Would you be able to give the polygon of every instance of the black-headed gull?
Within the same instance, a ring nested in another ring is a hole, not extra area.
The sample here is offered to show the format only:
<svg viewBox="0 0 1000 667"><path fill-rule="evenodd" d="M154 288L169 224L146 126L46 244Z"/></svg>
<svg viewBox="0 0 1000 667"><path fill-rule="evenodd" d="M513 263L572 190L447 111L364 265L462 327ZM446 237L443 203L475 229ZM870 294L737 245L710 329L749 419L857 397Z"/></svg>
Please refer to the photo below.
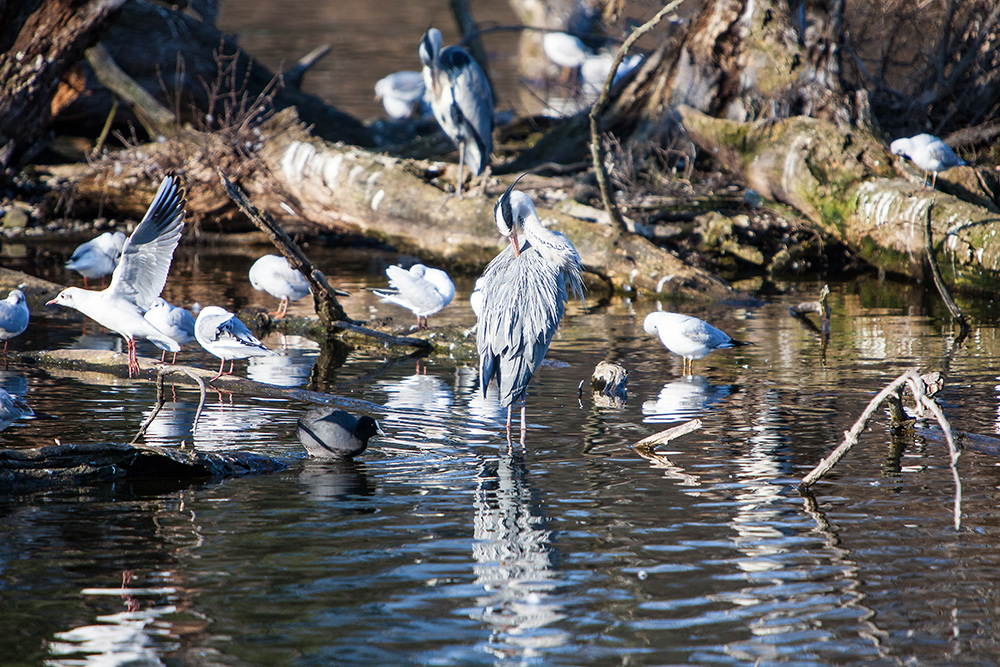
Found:
<svg viewBox="0 0 1000 667"><path fill-rule="evenodd" d="M387 75L375 83L375 99L381 101L386 112L391 118L398 119L418 117L425 113L425 109L429 112L430 107L425 101L426 86L421 72L411 71L400 71Z"/></svg>
<svg viewBox="0 0 1000 667"><path fill-rule="evenodd" d="M218 306L207 306L201 310L195 324L195 337L205 350L221 359L220 369L209 381L217 379L223 375L225 360L231 360L230 372L224 374L232 374L235 359L276 354L266 348L234 314Z"/></svg>
<svg viewBox="0 0 1000 667"><path fill-rule="evenodd" d="M371 437L382 432L375 420L367 416L357 418L342 410L324 407L314 409L301 416L297 423L297 433L299 439L311 457L336 460L352 458L364 452Z"/></svg>
<svg viewBox="0 0 1000 667"><path fill-rule="evenodd" d="M120 258L126 238L125 234L119 230L115 232L106 232L78 246L65 264L65 268L78 272L84 278L84 287L86 288L88 279L103 278L113 272Z"/></svg>
<svg viewBox="0 0 1000 667"><path fill-rule="evenodd" d="M924 171L924 185L926 185L926 177L929 172L933 173L931 189L935 187L937 173L957 166L965 166L965 161L958 157L953 149L936 136L924 133L907 138L897 139L890 144L890 149L893 154L907 157L918 167Z"/></svg>
<svg viewBox="0 0 1000 667"><path fill-rule="evenodd" d="M4 389L0 388L0 430L7 428L12 422L25 416L33 416L34 412L22 398L10 394Z"/></svg>
<svg viewBox="0 0 1000 667"><path fill-rule="evenodd" d="M8 297L0 303L0 338L4 343L2 352L5 357L8 340L24 332L28 325L30 315L23 292L18 289L10 290Z"/></svg>
<svg viewBox="0 0 1000 667"><path fill-rule="evenodd" d="M297 301L310 293L310 287L309 283L301 272L292 268L285 257L274 255L265 255L258 259L251 267L249 274L251 285L255 290L263 291L281 300L277 312L273 315L279 319L285 316L290 301Z"/></svg>
<svg viewBox="0 0 1000 667"><path fill-rule="evenodd" d="M195 340L195 318L188 310L171 304L161 297L158 297L144 315L145 319L162 332L182 346ZM161 361L165 361L166 350L162 350ZM177 351L174 351L172 363L176 362Z"/></svg>
<svg viewBox="0 0 1000 667"><path fill-rule="evenodd" d="M140 370L136 356L135 337L143 337L162 349L177 352L180 348L178 342L158 329L142 316L160 295L165 284L175 249L180 239L185 213L184 191L174 176L166 176L162 182L143 219L125 243L119 264L114 270L110 285L104 291L90 291L74 287L66 288L47 303L73 308L122 336L127 341L129 377Z"/></svg>
<svg viewBox="0 0 1000 667"><path fill-rule="evenodd" d="M390 289L379 289L373 290L376 295L382 297L383 301L396 304L413 312L418 317L418 329L427 328L427 317L440 311L453 300L455 293L455 286L445 271L428 267L422 264L414 264L408 271L400 266L390 266L385 271L389 279Z"/></svg>
<svg viewBox="0 0 1000 667"><path fill-rule="evenodd" d="M715 349L724 349L751 344L732 339L728 334L700 319L689 315L667 312L651 312L644 320L645 333L658 335L663 345L671 352L683 358L683 374L688 375L692 372L693 360L703 358Z"/></svg>

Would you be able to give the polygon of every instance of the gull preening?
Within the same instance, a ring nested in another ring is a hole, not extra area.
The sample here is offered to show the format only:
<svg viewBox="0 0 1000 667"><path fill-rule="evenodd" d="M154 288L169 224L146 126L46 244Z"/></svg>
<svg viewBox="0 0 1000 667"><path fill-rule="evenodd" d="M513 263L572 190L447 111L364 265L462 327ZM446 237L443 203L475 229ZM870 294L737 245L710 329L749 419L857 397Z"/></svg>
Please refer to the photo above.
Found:
<svg viewBox="0 0 1000 667"><path fill-rule="evenodd" d="M297 424L297 436L311 457L330 460L350 459L364 452L371 437L382 432L377 421L367 416L357 418L342 410L324 407L311 410L299 418Z"/></svg>
<svg viewBox="0 0 1000 667"><path fill-rule="evenodd" d="M523 445L526 429L526 395L529 382L542 361L565 312L565 304L571 294L582 300L582 262L572 242L564 234L546 229L539 219L531 198L523 192L513 190L516 180L495 204L494 215L499 232L509 239L510 245L494 258L483 273L478 289L479 315L477 323L477 346L480 358L480 387L484 396L490 383L496 379L500 405L507 407L507 436L510 441L512 404L521 400L521 441Z"/></svg>
<svg viewBox="0 0 1000 667"><path fill-rule="evenodd" d="M728 334L700 319L689 315L667 312L651 312L644 320L645 333L658 335L663 345L671 352L683 358L683 375L692 374L693 360L704 358L715 349L724 349L751 344L732 339Z"/></svg>
<svg viewBox="0 0 1000 667"><path fill-rule="evenodd" d="M381 101L386 112L391 118L399 119L423 116L425 107L429 110L429 106L425 100L426 87L423 74L415 71L400 71L388 75L377 81L374 88L376 94L375 99Z"/></svg>
<svg viewBox="0 0 1000 667"><path fill-rule="evenodd" d="M182 346L195 340L195 319L190 311L180 307L174 306L161 297L157 297L144 315L145 319L164 334L173 339ZM166 348L161 354L161 361L165 361ZM176 363L177 352L174 350L172 363Z"/></svg>
<svg viewBox="0 0 1000 667"><path fill-rule="evenodd" d="M937 137L929 134L924 133L907 138L901 138L894 141L890 144L890 149L893 155L899 155L907 157L919 168L923 170L925 187L928 173L933 173L931 189L935 188L937 173L957 166L962 166L966 165L965 161L958 157L952 148Z"/></svg>
<svg viewBox="0 0 1000 667"><path fill-rule="evenodd" d="M4 341L2 353L6 357L7 345L10 339L19 335L27 329L30 316L24 293L18 289L10 290L8 297L0 302L0 340Z"/></svg>
<svg viewBox="0 0 1000 667"><path fill-rule="evenodd" d="M126 239L126 235L120 231L113 232L106 232L78 246L65 264L65 268L75 271L83 277L85 289L88 279L102 278L112 273L117 265L121 256Z"/></svg>
<svg viewBox="0 0 1000 667"><path fill-rule="evenodd" d="M200 345L208 352L221 359L220 369L209 381L216 380L224 374L232 374L235 360L250 357L271 355L276 354L267 349L234 314L218 306L207 306L201 310L195 324L195 336ZM231 363L229 373L223 373L224 365L228 359Z"/></svg>
<svg viewBox="0 0 1000 667"><path fill-rule="evenodd" d="M285 257L276 255L265 255L258 259L251 267L249 271L249 277L252 287L256 290L265 292L281 300L278 309L274 316L280 319L286 315L289 301L297 301L310 293L310 284L301 272L291 267Z"/></svg>
<svg viewBox="0 0 1000 667"><path fill-rule="evenodd" d="M442 37L439 29L429 28L417 48L423 67L422 73L433 113L443 131L459 149L459 172L456 192L461 199L465 164L477 175L482 174L488 164L492 150L492 132L494 124L494 100L488 79L478 63L462 47L452 46L442 49Z"/></svg>
<svg viewBox="0 0 1000 667"><path fill-rule="evenodd" d="M378 296L382 297L383 302L390 302L409 310L418 317L417 329L427 328L427 317L438 312L451 303L455 295L455 285L445 271L428 267L422 264L414 264L408 271L400 266L388 266L385 271L390 283L390 289L377 289L372 291Z"/></svg>
<svg viewBox="0 0 1000 667"><path fill-rule="evenodd" d="M140 370L136 355L135 337L143 337L161 349L177 352L180 348L178 342L161 331L143 316L163 290L171 264L173 253L180 239L185 213L184 191L174 176L167 176L163 180L143 219L124 244L120 260L113 272L110 285L104 291L91 291L74 287L66 288L47 303L73 308L125 338L128 348L128 365L129 377Z"/></svg>

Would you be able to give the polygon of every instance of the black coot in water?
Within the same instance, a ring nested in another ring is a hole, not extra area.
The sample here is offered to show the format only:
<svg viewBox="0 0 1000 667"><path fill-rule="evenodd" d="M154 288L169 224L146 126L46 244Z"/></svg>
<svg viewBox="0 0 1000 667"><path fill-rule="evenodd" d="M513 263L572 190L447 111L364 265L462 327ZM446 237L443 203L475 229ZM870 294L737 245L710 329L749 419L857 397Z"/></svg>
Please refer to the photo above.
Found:
<svg viewBox="0 0 1000 667"><path fill-rule="evenodd" d="M367 415L357 418L342 410L323 407L312 410L299 418L297 425L297 431L299 439L311 457L326 459L348 459L360 454L366 449L369 438L381 431L377 422Z"/></svg>

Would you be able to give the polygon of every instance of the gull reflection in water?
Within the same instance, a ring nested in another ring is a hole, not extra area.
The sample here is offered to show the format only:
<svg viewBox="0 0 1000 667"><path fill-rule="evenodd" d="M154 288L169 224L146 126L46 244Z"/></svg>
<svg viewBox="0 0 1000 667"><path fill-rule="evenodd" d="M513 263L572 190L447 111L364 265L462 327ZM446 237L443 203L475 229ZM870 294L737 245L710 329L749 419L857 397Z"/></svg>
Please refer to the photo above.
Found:
<svg viewBox="0 0 1000 667"><path fill-rule="evenodd" d="M478 584L483 586L484 594L476 599L480 607L471 615L491 626L492 632L485 650L497 656L520 654L524 659L536 656L540 650L564 645L573 639L568 633L547 626L564 618L563 606L553 594L559 584L552 566L551 533L537 507L527 482L523 458L501 453L497 459L481 462L474 499L475 511L473 553Z"/></svg>
<svg viewBox="0 0 1000 667"><path fill-rule="evenodd" d="M437 440L446 439L449 431L448 423L452 418L453 391L450 385L436 375L422 374L415 374L394 382L380 382L379 387L387 395L384 403L387 413L383 421L394 424L389 430L399 437L405 437L407 429L415 429L421 437Z"/></svg>
<svg viewBox="0 0 1000 667"><path fill-rule="evenodd" d="M702 416L710 408L730 395L733 390L733 385L713 385L703 375L685 376L675 381L669 382L664 385L655 401L645 401L642 406L642 411L645 416L644 423L661 423L690 420Z"/></svg>
<svg viewBox="0 0 1000 667"><path fill-rule="evenodd" d="M295 387L307 384L319 353L319 345L300 336L290 336L280 335L280 346L270 347L277 354L270 356L252 357L248 360L247 377L257 382L286 387ZM270 339L267 344L273 345Z"/></svg>

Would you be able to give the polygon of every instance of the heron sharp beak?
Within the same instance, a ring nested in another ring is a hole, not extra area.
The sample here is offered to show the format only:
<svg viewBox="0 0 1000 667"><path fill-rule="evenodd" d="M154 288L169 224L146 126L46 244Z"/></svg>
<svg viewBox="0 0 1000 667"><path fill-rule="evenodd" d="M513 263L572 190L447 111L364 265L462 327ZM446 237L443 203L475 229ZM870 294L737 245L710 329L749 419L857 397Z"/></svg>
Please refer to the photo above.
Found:
<svg viewBox="0 0 1000 667"><path fill-rule="evenodd" d="M516 258L519 256L520 252L519 242L517 236L516 229L512 227L509 239L510 238L511 245Z"/></svg>

